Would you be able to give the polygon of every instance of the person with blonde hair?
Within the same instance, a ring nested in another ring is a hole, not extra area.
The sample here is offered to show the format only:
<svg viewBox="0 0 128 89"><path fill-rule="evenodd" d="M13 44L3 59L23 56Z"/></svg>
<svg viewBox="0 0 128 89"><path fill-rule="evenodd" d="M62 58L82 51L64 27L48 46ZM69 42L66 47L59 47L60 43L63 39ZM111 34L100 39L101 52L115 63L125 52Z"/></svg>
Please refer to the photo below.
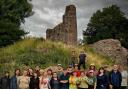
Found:
<svg viewBox="0 0 128 89"><path fill-rule="evenodd" d="M81 73L81 75L78 80L79 82L79 84L78 89L88 89L88 78L83 70Z"/></svg>
<svg viewBox="0 0 128 89"><path fill-rule="evenodd" d="M46 71L43 72L41 69L42 74L41 72L39 87L41 88L39 89L51 89L49 82L50 82L49 78Z"/></svg>
<svg viewBox="0 0 128 89"><path fill-rule="evenodd" d="M28 72L29 71L25 70L23 71L23 75L18 78L18 81L19 89L29 89L30 79L31 78L27 76Z"/></svg>
<svg viewBox="0 0 128 89"><path fill-rule="evenodd" d="M70 77L69 78L69 89L78 89L77 86L78 80L77 75L78 74L74 71Z"/></svg>

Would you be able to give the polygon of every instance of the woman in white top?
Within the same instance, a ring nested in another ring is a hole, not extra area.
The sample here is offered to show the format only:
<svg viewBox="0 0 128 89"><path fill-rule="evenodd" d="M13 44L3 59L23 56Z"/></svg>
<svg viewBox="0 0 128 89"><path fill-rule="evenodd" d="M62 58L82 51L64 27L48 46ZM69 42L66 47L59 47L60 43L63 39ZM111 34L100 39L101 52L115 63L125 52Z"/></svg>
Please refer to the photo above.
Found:
<svg viewBox="0 0 128 89"><path fill-rule="evenodd" d="M50 81L47 75L47 72L43 72L45 73L41 74L40 79L40 89L51 89L49 82Z"/></svg>
<svg viewBox="0 0 128 89"><path fill-rule="evenodd" d="M120 69L122 77L121 89L127 89L128 85L128 74L127 70L124 70L126 69L122 67L124 66L121 66Z"/></svg>
<svg viewBox="0 0 128 89"><path fill-rule="evenodd" d="M23 73L23 75L18 78L18 81L19 89L29 89L30 78L27 76L28 71L26 70L24 70Z"/></svg>

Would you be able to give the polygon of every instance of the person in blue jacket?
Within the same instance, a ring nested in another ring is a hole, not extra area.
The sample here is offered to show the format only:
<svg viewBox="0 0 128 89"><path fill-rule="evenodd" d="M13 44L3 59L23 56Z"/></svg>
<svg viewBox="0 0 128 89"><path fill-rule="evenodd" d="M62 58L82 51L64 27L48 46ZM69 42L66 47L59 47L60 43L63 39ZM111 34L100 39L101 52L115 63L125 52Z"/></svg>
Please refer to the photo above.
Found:
<svg viewBox="0 0 128 89"><path fill-rule="evenodd" d="M119 70L119 69L118 65L114 65L112 72L110 74L110 82L111 86L110 84L111 88L116 89L121 89L122 76Z"/></svg>
<svg viewBox="0 0 128 89"><path fill-rule="evenodd" d="M18 89L18 84L17 80L20 74L20 70L18 69L16 69L14 74L11 78L10 87L10 89Z"/></svg>

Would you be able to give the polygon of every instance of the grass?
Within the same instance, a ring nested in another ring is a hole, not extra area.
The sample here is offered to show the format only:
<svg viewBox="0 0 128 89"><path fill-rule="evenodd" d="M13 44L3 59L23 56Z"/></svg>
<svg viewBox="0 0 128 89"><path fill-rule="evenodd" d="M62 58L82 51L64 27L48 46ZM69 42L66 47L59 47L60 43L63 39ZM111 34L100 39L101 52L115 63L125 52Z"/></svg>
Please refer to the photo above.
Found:
<svg viewBox="0 0 128 89"><path fill-rule="evenodd" d="M10 72L14 71L14 68L23 68L24 65L22 64L28 64L32 67L33 67L38 64L39 66L40 64L42 68L45 68L49 66L56 65L59 63L60 63L64 66L67 66L69 64L71 57L72 51L75 51L76 53L77 58L80 52L80 51L85 50L85 51L87 54L87 63L88 67L91 63L96 63L94 64L98 67L97 68L103 65L112 65L112 61L109 58L99 54L93 51L88 45L80 46L74 46L66 45L60 42L52 42L47 40L45 41L38 38L27 38L7 47L3 48L0 49L0 73L4 72L5 71L10 71Z"/></svg>

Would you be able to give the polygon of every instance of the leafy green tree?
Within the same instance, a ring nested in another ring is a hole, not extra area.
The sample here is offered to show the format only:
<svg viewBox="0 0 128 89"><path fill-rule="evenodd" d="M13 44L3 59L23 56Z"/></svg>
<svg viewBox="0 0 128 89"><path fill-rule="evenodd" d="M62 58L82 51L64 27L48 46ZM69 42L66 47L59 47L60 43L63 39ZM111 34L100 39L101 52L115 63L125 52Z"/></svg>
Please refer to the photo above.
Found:
<svg viewBox="0 0 128 89"><path fill-rule="evenodd" d="M112 5L112 6L105 8L104 8L101 10L99 10L95 13L93 15L90 20L90 21L87 26L87 28L84 32L83 30L84 39L84 43L86 43L90 44L100 40L107 39L111 38L120 40L123 46L127 48L128 48L128 34L127 36L128 32L128 19L126 18L124 13L122 12L121 12L120 8L115 5Z"/></svg>
<svg viewBox="0 0 128 89"><path fill-rule="evenodd" d="M0 0L0 20L4 20L5 21L14 23L18 25L20 25L22 21L24 23L25 22L24 18L31 16L33 14L32 11L32 5L27 1L29 0Z"/></svg>
<svg viewBox="0 0 128 89"><path fill-rule="evenodd" d="M2 47L13 43L21 39L22 39L22 37L27 33L22 29L21 29L20 25L25 22L25 18L30 16L33 15L32 9L32 5L30 4L28 0L0 0L0 47Z"/></svg>
<svg viewBox="0 0 128 89"><path fill-rule="evenodd" d="M0 21L0 47L3 47L9 44L12 44L17 41L21 39L22 39L22 37L26 34L28 33L25 32L21 29L15 24L10 22L9 23L7 22L3 23L3 21Z"/></svg>

